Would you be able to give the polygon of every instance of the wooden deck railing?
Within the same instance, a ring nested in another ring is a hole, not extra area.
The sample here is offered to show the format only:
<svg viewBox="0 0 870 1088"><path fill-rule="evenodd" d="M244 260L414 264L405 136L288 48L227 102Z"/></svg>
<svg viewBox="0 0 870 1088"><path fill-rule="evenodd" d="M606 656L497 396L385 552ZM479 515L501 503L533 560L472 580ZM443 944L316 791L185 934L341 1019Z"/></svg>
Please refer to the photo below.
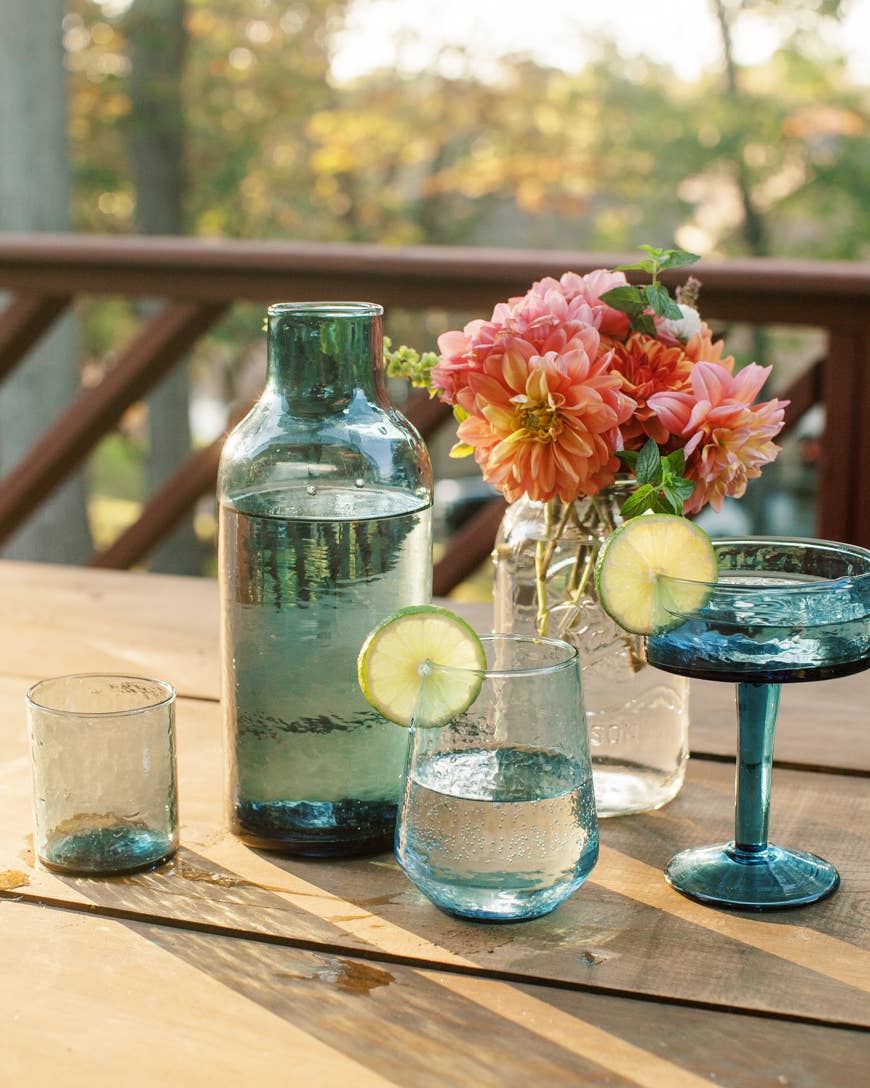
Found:
<svg viewBox="0 0 870 1088"><path fill-rule="evenodd" d="M421 310L434 307L484 314L498 299L523 292L532 280L571 269L580 272L621 262L617 255L431 247L396 249L359 245L232 242L105 236L0 234L0 290L12 293L0 317L0 379L12 370L78 294L165 298L165 308L147 323L96 387L85 389L0 484L0 542L8 538L66 478L131 406L157 383L230 306L237 302L328 298L377 300L386 306ZM810 367L784 395L792 400L786 419L791 427L812 404L825 403L827 423L823 440L817 530L824 537L870 545L870 343L870 264L759 259L698 264L705 317L767 325L815 326L827 333L827 356ZM105 551L92 556L91 565L121 568L140 562L202 495L214 489L221 440L192 455L146 504L138 520ZM490 548L502 506L497 501L478 513L456 536L436 571L436 593L446 592L479 564ZM407 412L427 437L451 417L445 409L422 394L411 399Z"/></svg>

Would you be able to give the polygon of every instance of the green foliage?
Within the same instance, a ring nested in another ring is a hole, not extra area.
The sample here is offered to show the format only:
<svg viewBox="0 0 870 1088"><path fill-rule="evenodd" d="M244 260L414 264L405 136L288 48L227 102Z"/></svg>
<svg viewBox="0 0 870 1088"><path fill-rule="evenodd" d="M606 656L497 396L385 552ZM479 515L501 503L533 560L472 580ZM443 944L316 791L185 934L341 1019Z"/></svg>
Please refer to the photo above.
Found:
<svg viewBox="0 0 870 1088"><path fill-rule="evenodd" d="M842 4L832 0L744 0L720 6L732 31L747 12L793 28L766 67L738 72L738 90L728 94L724 62L696 84L681 83L668 68L641 58L614 65L617 47L605 39L586 69L568 75L517 57L502 60L498 81L476 79L470 56L461 77L377 71L348 86L334 86L329 75L330 46L349 9L349 0L316 0L289 6L285 0L188 0L185 90L188 174L186 217L191 234L411 243L535 245L609 251L628 249L639 235L663 243L685 231L707 251L738 254L749 246L737 210L744 194L763 221L764 246L780 255L865 256L870 235L870 206L865 198L870 141L867 128L867 90L848 86L843 61L824 46L824 24L841 16ZM130 125L128 26L93 0L72 0L66 22L72 85L71 131L75 156L77 223L85 230L124 231L132 227L133 201L125 144Z"/></svg>
<svg viewBox="0 0 870 1088"><path fill-rule="evenodd" d="M393 350L390 338L384 337L383 349L385 370L388 377L407 379L414 386L431 390L431 371L438 361L438 355L432 352L419 353L414 349L402 344L398 349Z"/></svg>
<svg viewBox="0 0 870 1088"><path fill-rule="evenodd" d="M650 438L640 451L622 451L618 455L625 465L634 472L638 486L625 502L622 511L623 517L627 520L651 510L656 513L681 514L686 500L691 497L695 486L694 482L684 477L685 457L681 449L672 452L663 457L656 443Z"/></svg>
<svg viewBox="0 0 870 1088"><path fill-rule="evenodd" d="M659 317L679 320L684 315L658 278L660 272L693 264L701 258L697 255L680 249L661 249L648 245L640 245L640 249L648 254L647 258L635 263L619 266L619 271L641 271L650 275L652 283L640 286L620 286L603 293L601 298L615 308L630 316L632 329L652 336L656 335L656 328L649 310Z"/></svg>

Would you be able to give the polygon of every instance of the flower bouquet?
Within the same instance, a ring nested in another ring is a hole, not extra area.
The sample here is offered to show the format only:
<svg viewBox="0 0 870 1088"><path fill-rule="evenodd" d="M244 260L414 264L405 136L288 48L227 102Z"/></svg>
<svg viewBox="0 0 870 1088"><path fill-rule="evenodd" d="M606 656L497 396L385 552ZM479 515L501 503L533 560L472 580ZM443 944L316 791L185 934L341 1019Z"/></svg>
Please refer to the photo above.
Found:
<svg viewBox="0 0 870 1088"><path fill-rule="evenodd" d="M661 272L693 264L699 257L684 251L643 246L644 257L633 265L539 280L522 296L497 304L489 320L476 320L438 337L439 352L420 355L406 347L387 354L389 374L405 376L452 406L459 425L453 456L473 455L486 479L511 502L496 547L496 625L499 630L528 631L568 639L581 649L593 760L622 780L612 804L599 802L601 811L640 811L665 802L680 788L686 749L686 691L679 677L632 679L633 674L656 672L645 668L634 640L612 624L597 604L592 574L598 548L620 521L650 511L691 515L708 505L718 511L726 497L738 497L779 451L773 440L783 426L786 403L775 399L755 402L772 368L751 363L735 373L735 362L699 315L700 282L690 276L673 299L661 279ZM624 273L645 273L650 282L632 286ZM649 792L650 767L659 784Z"/></svg>

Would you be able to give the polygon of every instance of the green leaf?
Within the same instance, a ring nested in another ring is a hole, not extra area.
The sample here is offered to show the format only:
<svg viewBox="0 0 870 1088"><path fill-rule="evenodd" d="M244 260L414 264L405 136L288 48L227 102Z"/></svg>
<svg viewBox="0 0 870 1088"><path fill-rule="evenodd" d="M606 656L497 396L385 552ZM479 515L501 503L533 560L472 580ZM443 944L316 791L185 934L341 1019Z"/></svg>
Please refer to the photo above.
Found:
<svg viewBox="0 0 870 1088"><path fill-rule="evenodd" d="M660 269L669 269L688 266L695 263L701 259L700 255L680 249L665 250L660 260Z"/></svg>
<svg viewBox="0 0 870 1088"><path fill-rule="evenodd" d="M666 475L672 475L676 477L682 477L685 469L685 454L683 449L677 449L668 454L662 459L663 465L663 473Z"/></svg>
<svg viewBox="0 0 870 1088"><path fill-rule="evenodd" d="M631 322L631 326L633 330L652 337L656 337L657 331L654 321L651 315L643 313L632 318Z"/></svg>
<svg viewBox="0 0 870 1088"><path fill-rule="evenodd" d="M670 503L657 491L653 497L653 501L650 508L656 513L673 513Z"/></svg>
<svg viewBox="0 0 870 1088"><path fill-rule="evenodd" d="M456 421L460 423L469 418L470 418L470 413L458 404L453 405L453 415Z"/></svg>
<svg viewBox="0 0 870 1088"><path fill-rule="evenodd" d="M616 452L616 456L627 465L633 469L640 454L636 451L622 450Z"/></svg>
<svg viewBox="0 0 870 1088"><path fill-rule="evenodd" d="M642 260L632 264L628 264L615 267L614 271L642 271L651 275L655 270L656 265L654 260Z"/></svg>
<svg viewBox="0 0 870 1088"><path fill-rule="evenodd" d="M623 519L626 520L644 513L648 509L652 508L656 493L655 488L648 484L644 484L631 494L624 504L621 511Z"/></svg>
<svg viewBox="0 0 870 1088"><path fill-rule="evenodd" d="M662 492L672 508L670 512L677 514L682 514L684 502L691 497L695 487L695 482L681 478L666 481L662 486Z"/></svg>
<svg viewBox="0 0 870 1088"><path fill-rule="evenodd" d="M658 316L678 320L682 318L683 314L679 307L672 299L666 288L660 284L653 284L645 287L644 292L649 305Z"/></svg>
<svg viewBox="0 0 870 1088"><path fill-rule="evenodd" d="M650 438L639 453L635 467L636 476L639 484L654 484L659 482L661 478L661 457L658 445Z"/></svg>
<svg viewBox="0 0 870 1088"><path fill-rule="evenodd" d="M631 315L641 314L647 305L643 291L637 287L626 285L610 289L601 295L601 299L614 308Z"/></svg>

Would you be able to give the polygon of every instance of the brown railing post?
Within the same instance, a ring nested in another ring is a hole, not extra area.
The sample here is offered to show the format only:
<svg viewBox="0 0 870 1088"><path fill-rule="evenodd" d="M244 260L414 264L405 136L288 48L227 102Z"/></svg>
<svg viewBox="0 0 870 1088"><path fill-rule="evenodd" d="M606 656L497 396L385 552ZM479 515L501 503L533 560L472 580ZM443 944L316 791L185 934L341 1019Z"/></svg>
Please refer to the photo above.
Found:
<svg viewBox="0 0 870 1088"><path fill-rule="evenodd" d="M863 500L859 492L860 460L866 432L861 416L865 402L863 389L870 380L870 372L866 368L866 340L859 329L848 329L833 331L830 336L827 363L824 374L825 431L823 437L821 471L819 483L819 533L822 538L870 545L870 539L858 537L858 508Z"/></svg>
<svg viewBox="0 0 870 1088"><path fill-rule="evenodd" d="M780 438L792 430L810 409L823 401L824 377L826 359L821 359L810 365L792 384L779 394L779 398L789 402L785 412L785 423Z"/></svg>

